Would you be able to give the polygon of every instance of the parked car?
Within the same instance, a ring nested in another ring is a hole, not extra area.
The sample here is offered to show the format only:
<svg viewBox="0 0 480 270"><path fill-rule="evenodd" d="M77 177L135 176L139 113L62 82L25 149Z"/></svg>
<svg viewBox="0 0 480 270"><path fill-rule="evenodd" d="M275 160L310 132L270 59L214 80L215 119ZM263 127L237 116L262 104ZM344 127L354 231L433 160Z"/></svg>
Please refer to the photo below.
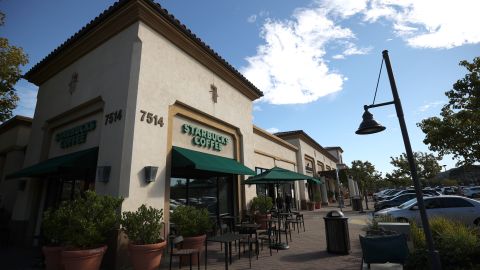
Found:
<svg viewBox="0 0 480 270"><path fill-rule="evenodd" d="M456 193L452 187L442 187L441 189L441 193L445 195L455 195Z"/></svg>
<svg viewBox="0 0 480 270"><path fill-rule="evenodd" d="M459 196L451 195L445 195L447 196L424 197L425 207L429 218L436 217L443 217L461 222L467 225L473 225L480 226L480 202L475 200ZM420 225L421 221L416 199L412 199L399 206L378 211L374 215L375 217L388 216L397 220L408 222L413 221Z"/></svg>
<svg viewBox="0 0 480 270"><path fill-rule="evenodd" d="M384 209L393 207L398 206L416 197L416 193L406 193L399 195L388 200L385 200L374 204L375 211L378 211ZM425 196L429 196L431 195L427 195Z"/></svg>
<svg viewBox="0 0 480 270"><path fill-rule="evenodd" d="M373 194L372 196L374 201L376 201L377 198L382 195L389 191L393 190L391 189L384 189L386 190L382 190Z"/></svg>
<svg viewBox="0 0 480 270"><path fill-rule="evenodd" d="M463 189L463 195L467 197L473 198L474 197L478 197L480 194L480 188L479 186L475 186L473 187L467 187Z"/></svg>
<svg viewBox="0 0 480 270"><path fill-rule="evenodd" d="M383 200L389 200L395 197L403 194L414 193L415 193L415 190L413 189L405 189L407 190L402 190L392 195L383 197ZM442 194L432 189L423 189L422 192L424 195L437 196L441 195Z"/></svg>
<svg viewBox="0 0 480 270"><path fill-rule="evenodd" d="M384 198L392 195L400 191L401 190L396 189L393 189L389 190L380 195L377 196L376 199L378 201L384 200Z"/></svg>

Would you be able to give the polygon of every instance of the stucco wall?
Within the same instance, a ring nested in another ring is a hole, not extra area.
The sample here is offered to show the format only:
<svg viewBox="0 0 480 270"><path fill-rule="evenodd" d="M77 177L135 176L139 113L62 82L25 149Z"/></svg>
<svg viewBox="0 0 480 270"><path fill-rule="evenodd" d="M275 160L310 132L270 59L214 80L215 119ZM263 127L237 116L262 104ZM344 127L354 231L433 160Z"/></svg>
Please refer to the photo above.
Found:
<svg viewBox="0 0 480 270"><path fill-rule="evenodd" d="M254 148L254 167L257 167L266 169L270 169L276 166L293 171L297 171L296 164L296 153L295 149L289 148L277 142L272 139L267 139L268 135L267 136L260 134L264 131L258 131L254 132L254 138L253 142ZM246 199L247 203L254 197L256 196L256 189L254 184L250 186L246 186Z"/></svg>
<svg viewBox="0 0 480 270"><path fill-rule="evenodd" d="M96 183L95 188L98 193L122 196L129 191L122 188L122 183L129 183L129 169L130 171L128 144L125 143L128 134L133 128L128 124L134 113L130 113L130 108L126 100L130 102L136 98L136 82L131 88L131 83L138 75L138 68L135 72L135 42L137 41L138 23L128 27L101 45L80 58L40 85L37 95L37 102L25 159L24 168L45 160L51 157L85 149L98 145L100 149L98 159L98 166L111 165L110 183ZM25 224L21 233L25 239L31 239L43 208L42 199L46 193L46 181L29 180L24 190L17 193L12 219L17 224ZM87 139L86 143L63 149L56 148L55 142L52 138L56 130L60 130L69 126L65 123L73 124L82 122L92 117L97 118L97 129L91 141ZM104 123L104 114L121 109L123 112L122 119L105 127ZM96 111L96 115L92 116L92 108L87 104L93 100L103 100L103 105ZM69 85L75 72L79 75L73 92ZM72 108L75 112L71 113Z"/></svg>
<svg viewBox="0 0 480 270"><path fill-rule="evenodd" d="M323 162L324 166L328 166L332 169L336 169L336 162L332 160L323 154L308 143L298 138L291 138L287 139L284 139L288 142L298 147L300 151L297 151L297 156L298 172L308 175L312 175L312 173L308 173L305 168L306 164L305 163L305 155L314 159L313 166L313 171L316 172L320 170L317 165L317 161ZM305 187L305 181L300 181L298 184L298 189L299 195L301 199L309 200L313 200L313 198L309 198L307 189Z"/></svg>
<svg viewBox="0 0 480 270"><path fill-rule="evenodd" d="M133 134L132 160L130 178L129 195L125 200L123 206L125 210L136 209L142 202L160 208L164 208L164 197L168 171L167 164L169 120L169 109L175 102L180 102L217 120L226 122L240 130L241 162L252 169L253 165L253 147L252 120L251 113L252 109L251 100L246 97L211 71L174 45L164 37L145 25L140 23L138 36L142 43L142 51L138 89L138 98L136 104L135 124ZM163 127L150 125L140 121L141 115L140 110L147 111L164 118L165 125ZM144 184L142 171L145 165L159 166L156 182ZM218 88L218 102L214 103L210 92L212 83ZM181 132L173 129L171 136L180 136Z"/></svg>

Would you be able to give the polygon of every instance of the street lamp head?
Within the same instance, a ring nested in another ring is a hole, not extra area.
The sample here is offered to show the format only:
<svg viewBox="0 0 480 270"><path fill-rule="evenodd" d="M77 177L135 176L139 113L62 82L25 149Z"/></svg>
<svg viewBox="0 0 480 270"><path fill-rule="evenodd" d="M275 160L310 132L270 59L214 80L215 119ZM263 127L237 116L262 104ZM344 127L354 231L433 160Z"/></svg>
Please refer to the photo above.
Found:
<svg viewBox="0 0 480 270"><path fill-rule="evenodd" d="M373 119L373 115L369 112L367 108L365 108L365 111L362 117L363 119L362 123L360 124L358 129L355 133L359 135L364 135L376 133L380 132L386 129L386 128Z"/></svg>

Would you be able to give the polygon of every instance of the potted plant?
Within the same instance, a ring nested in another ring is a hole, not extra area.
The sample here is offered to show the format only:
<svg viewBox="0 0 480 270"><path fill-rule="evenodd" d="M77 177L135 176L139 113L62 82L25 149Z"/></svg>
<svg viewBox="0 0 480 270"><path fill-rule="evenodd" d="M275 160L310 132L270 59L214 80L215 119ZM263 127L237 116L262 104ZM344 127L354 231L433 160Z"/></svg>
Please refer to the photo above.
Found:
<svg viewBox="0 0 480 270"><path fill-rule="evenodd" d="M321 207L321 196L320 192L316 192L314 193L315 209L320 209Z"/></svg>
<svg viewBox="0 0 480 270"><path fill-rule="evenodd" d="M333 191L329 190L327 193L327 196L330 203L333 203L335 200L335 193Z"/></svg>
<svg viewBox="0 0 480 270"><path fill-rule="evenodd" d="M267 222L271 219L271 215L268 211L273 208L273 203L272 198L267 196L260 195L258 196L253 198L251 204L251 211L255 218L255 222L260 225L261 230L262 229L267 229L268 225Z"/></svg>
<svg viewBox="0 0 480 270"><path fill-rule="evenodd" d="M172 221L178 234L183 236L184 239L183 244L183 249L195 249L202 250L206 239L206 232L210 230L213 224L210 219L208 210L205 208L198 208L191 206L186 206L183 205L176 207L171 216L171 223ZM181 261L182 265L186 264L188 260L188 256L182 256ZM195 265L198 260L196 253L191 256Z"/></svg>
<svg viewBox="0 0 480 270"><path fill-rule="evenodd" d="M163 209L156 209L152 207L147 207L144 203L134 212L123 212L121 222L122 230L125 232L129 239L129 247L128 247L132 260L133 268L137 270L151 270L159 268L164 248L166 247L166 241L162 238L161 234L163 227Z"/></svg>
<svg viewBox="0 0 480 270"><path fill-rule="evenodd" d="M107 239L107 235L118 227L119 219L119 208L123 202L123 198L116 198L109 196L101 196L92 191L86 191L83 196L78 198L73 201L67 201L62 203L57 211L61 214L61 219L65 221L63 228L63 240L66 248L62 251L62 262L66 270L95 270L99 269L103 256L107 249L105 243Z"/></svg>
<svg viewBox="0 0 480 270"><path fill-rule="evenodd" d="M315 209L315 202L311 201L308 201L307 204L307 209L310 211L314 211Z"/></svg>
<svg viewBox="0 0 480 270"><path fill-rule="evenodd" d="M45 265L47 270L60 270L64 269L61 260L61 253L63 249L63 238L65 219L66 216L61 213L61 211L56 211L52 209L48 209L44 214L42 222L42 228L44 240L44 244L42 248L43 253L45 258Z"/></svg>

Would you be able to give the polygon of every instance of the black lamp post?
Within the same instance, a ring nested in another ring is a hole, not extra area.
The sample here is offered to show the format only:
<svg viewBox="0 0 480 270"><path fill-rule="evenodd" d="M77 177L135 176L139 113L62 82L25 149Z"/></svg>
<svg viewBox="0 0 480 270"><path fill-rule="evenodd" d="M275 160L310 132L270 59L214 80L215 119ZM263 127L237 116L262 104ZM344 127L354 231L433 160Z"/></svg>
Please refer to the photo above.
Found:
<svg viewBox="0 0 480 270"><path fill-rule="evenodd" d="M373 119L373 115L367 109L394 104L399 122L407 156L415 190L418 206L420 213L423 228L429 252L429 259L431 268L435 270L441 269L440 257L438 253L435 249L426 211L421 188L418 177L415 163L406 125L405 123L403 111L397 89L387 50L382 52L388 74L390 84L393 97L393 101L383 103L368 105L364 106L365 111L363 115L363 120L355 134L364 135L380 132L386 129L385 127L381 125Z"/></svg>

